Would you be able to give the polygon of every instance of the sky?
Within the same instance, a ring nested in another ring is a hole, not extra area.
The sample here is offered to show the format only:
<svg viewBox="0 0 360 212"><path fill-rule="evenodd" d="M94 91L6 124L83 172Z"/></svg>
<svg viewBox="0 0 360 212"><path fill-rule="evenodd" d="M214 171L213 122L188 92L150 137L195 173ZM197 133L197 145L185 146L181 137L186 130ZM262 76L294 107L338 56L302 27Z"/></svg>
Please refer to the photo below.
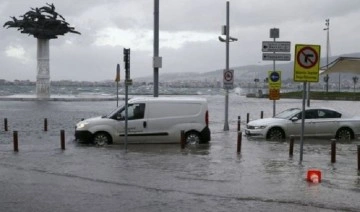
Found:
<svg viewBox="0 0 360 212"><path fill-rule="evenodd" d="M123 48L131 48L131 64L130 77L134 79L141 77L153 77L152 61L153 55L154 0L55 0L51 1L31 0L1 0L0 5L0 21L1 25L10 20L10 16L19 17L32 8L46 6L46 3L54 3L57 12L63 16L81 35L69 33L50 40L50 80L96 81L115 80L116 66L120 63L121 71L121 79L124 79ZM271 28L279 28L280 36L276 41L290 41L292 58L294 54L295 44L306 44L321 45L321 57L325 57L327 33L325 23L325 19L330 19L329 33L330 45L329 52L330 56L360 52L360 0L230 0L230 35L239 41L230 43L230 67L235 67L249 65L268 65L273 61L262 61L262 41L273 41L269 34ZM217 37L221 35L221 26L226 25L226 0L160 0L159 23L160 31L159 54L162 58L162 66L159 70L160 76L165 73L192 72L200 73L223 69L225 68L225 43L219 41ZM36 38L20 33L17 29L0 27L0 79L11 80L25 80L36 81L37 67L36 57L37 45Z"/></svg>

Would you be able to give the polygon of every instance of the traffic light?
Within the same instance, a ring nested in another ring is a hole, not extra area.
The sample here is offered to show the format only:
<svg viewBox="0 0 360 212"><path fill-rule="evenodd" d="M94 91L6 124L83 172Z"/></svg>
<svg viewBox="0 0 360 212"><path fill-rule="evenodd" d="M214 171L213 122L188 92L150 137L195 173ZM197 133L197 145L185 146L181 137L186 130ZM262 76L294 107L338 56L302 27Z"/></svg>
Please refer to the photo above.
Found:
<svg viewBox="0 0 360 212"><path fill-rule="evenodd" d="M130 79L130 48L128 49L124 48L123 52L124 56L125 70L125 78L126 80Z"/></svg>
<svg viewBox="0 0 360 212"><path fill-rule="evenodd" d="M125 67L126 70L130 69L130 49L128 49L124 48L124 53L123 51L124 55L124 59Z"/></svg>

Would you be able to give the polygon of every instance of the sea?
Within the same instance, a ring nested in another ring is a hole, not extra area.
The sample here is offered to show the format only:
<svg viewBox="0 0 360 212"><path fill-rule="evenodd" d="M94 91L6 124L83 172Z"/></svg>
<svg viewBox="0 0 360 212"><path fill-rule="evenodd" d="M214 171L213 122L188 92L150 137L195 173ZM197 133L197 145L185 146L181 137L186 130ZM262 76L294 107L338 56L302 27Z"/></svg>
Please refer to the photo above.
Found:
<svg viewBox="0 0 360 212"><path fill-rule="evenodd" d="M303 157L300 161L300 141L296 138L292 157L289 153L289 141L267 141L260 139L251 139L238 132L237 124L240 117L240 131L246 126L247 116L250 120L259 119L262 113L264 118L273 116L274 108L276 113L291 107L302 107L302 99L282 99L275 101L264 98L247 98L240 89L229 91L229 101L228 116L229 130L224 132L225 118L225 91L220 89L184 89L175 93L168 90L160 90L159 94L169 96L178 95L202 97L208 99L211 139L210 143L191 146L181 149L180 144L162 145L138 144L125 146L120 144L101 147L77 142L74 138L74 128L76 123L85 118L104 115L112 111L123 98L117 99L117 92L114 88L94 87L60 87L52 88L50 101L36 100L33 87L4 86L0 88L1 97L0 108L0 205L3 211L162 211L329 211L360 211L360 173L358 169L359 137L352 141L337 141L336 146L336 163L331 162L331 140L308 138L304 140ZM336 101L310 100L310 107L320 106L333 108L342 112L347 116L360 116L360 101ZM321 172L321 180L318 184L307 181L307 171L315 169ZM141 95L151 95L152 87L149 92L131 91L130 97ZM61 131L65 132L65 150L60 148ZM17 132L18 152L13 151L14 132ZM236 152L240 135L241 145L240 152ZM43 129L46 118L48 130ZM9 129L5 131L5 118Z"/></svg>

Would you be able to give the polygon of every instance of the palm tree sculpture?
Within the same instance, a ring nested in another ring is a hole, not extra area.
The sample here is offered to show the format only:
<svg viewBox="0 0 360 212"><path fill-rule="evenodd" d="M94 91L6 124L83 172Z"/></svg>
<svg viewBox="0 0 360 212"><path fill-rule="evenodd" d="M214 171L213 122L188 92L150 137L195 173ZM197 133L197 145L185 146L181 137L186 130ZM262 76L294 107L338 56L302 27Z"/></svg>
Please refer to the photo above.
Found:
<svg viewBox="0 0 360 212"><path fill-rule="evenodd" d="M40 8L34 8L19 17L23 19L18 19L13 16L11 21L7 21L3 26L9 28L17 28L21 32L29 35L33 35L37 40L37 79L36 88L37 98L49 98L50 96L49 54L49 40L58 38L58 35L63 35L69 32L73 33L80 34L80 33L74 30L74 27L70 27L68 23L65 21L64 17L56 12L54 4L45 4L47 5Z"/></svg>

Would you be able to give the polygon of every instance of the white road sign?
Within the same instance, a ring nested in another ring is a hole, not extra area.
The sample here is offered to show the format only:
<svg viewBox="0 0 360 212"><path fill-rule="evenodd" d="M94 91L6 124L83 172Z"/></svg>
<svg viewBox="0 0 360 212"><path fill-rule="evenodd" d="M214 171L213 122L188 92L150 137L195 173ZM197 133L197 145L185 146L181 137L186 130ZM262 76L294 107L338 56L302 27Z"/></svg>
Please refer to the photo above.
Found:
<svg viewBox="0 0 360 212"><path fill-rule="evenodd" d="M291 42L289 41L263 41L262 44L262 52L290 52L291 44Z"/></svg>
<svg viewBox="0 0 360 212"><path fill-rule="evenodd" d="M223 85L225 89L231 89L233 88L234 78L234 70L230 69L231 70L223 70Z"/></svg>
<svg viewBox="0 0 360 212"><path fill-rule="evenodd" d="M285 53L281 54L273 53L263 53L263 60L268 60L285 61L290 61L291 59L291 54L287 54Z"/></svg>

